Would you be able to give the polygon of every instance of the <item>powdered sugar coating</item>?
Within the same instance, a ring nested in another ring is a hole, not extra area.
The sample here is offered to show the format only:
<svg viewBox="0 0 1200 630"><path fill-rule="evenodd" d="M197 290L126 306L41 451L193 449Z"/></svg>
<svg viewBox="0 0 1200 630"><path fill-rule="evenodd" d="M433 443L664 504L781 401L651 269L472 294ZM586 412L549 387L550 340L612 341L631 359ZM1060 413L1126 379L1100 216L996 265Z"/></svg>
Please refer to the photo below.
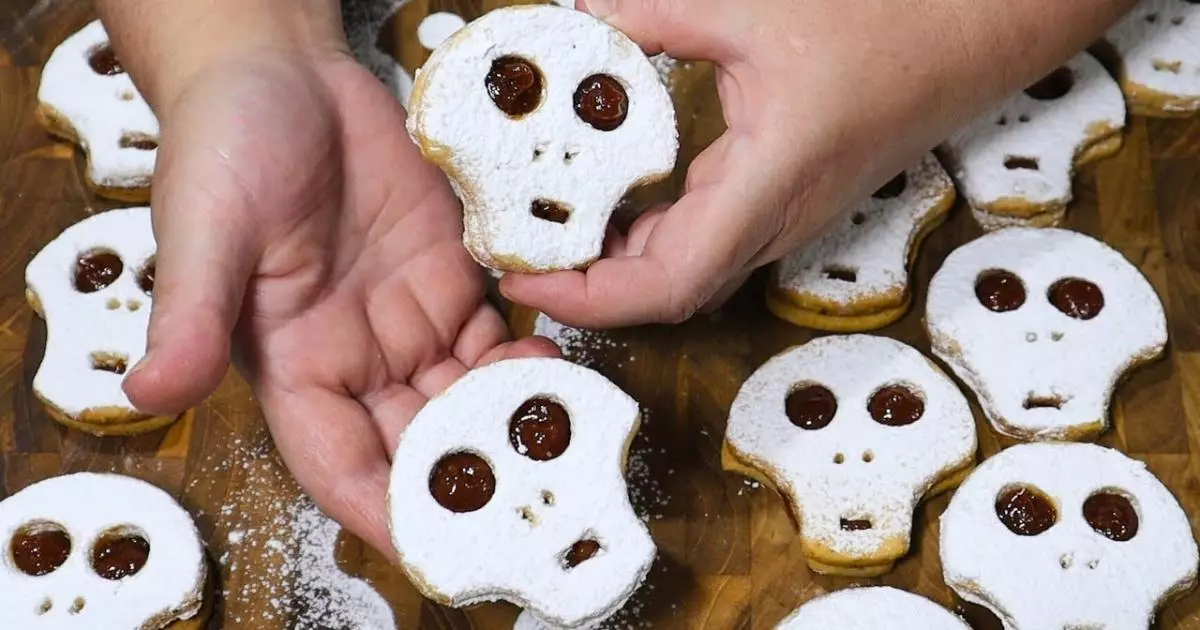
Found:
<svg viewBox="0 0 1200 630"><path fill-rule="evenodd" d="M1200 110L1200 4L1186 0L1144 0L1106 35L1121 56L1123 79L1134 87L1173 97L1162 105L1168 112L1191 113Z"/></svg>
<svg viewBox="0 0 1200 630"><path fill-rule="evenodd" d="M1116 251L1091 237L1061 229L1010 228L990 233L953 251L930 282L925 321L935 355L947 362L975 394L996 431L1022 439L1057 439L1083 437L1107 428L1110 397L1117 380L1132 366L1161 354L1168 338L1164 310L1156 293L1141 272ZM1059 311L1047 298L1051 285L1064 278L1079 278L1096 284L1103 292L1104 308L1091 320L1074 319ZM983 271L1006 270L1021 278L1027 299L1019 309L995 313L981 304L974 289ZM1028 397L1061 398L1062 408L1044 407L1024 408Z"/></svg>
<svg viewBox="0 0 1200 630"><path fill-rule="evenodd" d="M87 177L97 186L108 188L148 188L154 169L157 151L121 146L123 136L158 140L159 130L157 119L136 89L128 74L103 75L94 71L88 61L92 52L108 45L109 39L101 21L95 20L60 44L51 55L43 70L38 98L42 106L51 108L54 117L70 125L88 156Z"/></svg>
<svg viewBox="0 0 1200 630"><path fill-rule="evenodd" d="M46 351L32 383L40 398L69 417L78 418L87 411L103 409L138 414L122 389L123 375L93 368L92 353L99 352L123 356L126 367L132 368L144 355L152 298L138 286L137 274L156 252L149 207L110 210L91 216L68 228L39 252L26 268L26 285L34 295L47 324ZM122 274L106 288L90 293L79 292L74 288L75 264L82 255L95 250L117 253L123 264Z"/></svg>
<svg viewBox="0 0 1200 630"><path fill-rule="evenodd" d="M606 226L617 203L631 187L667 176L674 166L678 145L673 105L655 67L628 37L586 13L551 5L530 5L497 9L476 20L447 40L418 72L408 129L427 156L445 169L464 205L465 245L483 266L518 271L548 271L586 266L599 257ZM494 59L511 54L533 62L542 72L544 91L541 106L526 116L511 119L490 100L484 81ZM598 73L611 75L621 81L629 98L627 119L613 131L598 131L575 115L573 96L583 79ZM570 207L570 218L562 224L533 217L530 205L540 198Z"/></svg>
<svg viewBox="0 0 1200 630"><path fill-rule="evenodd" d="M145 482L121 475L82 473L52 478L25 488L0 503L0 530L6 549L15 532L32 523L52 523L63 527L71 538L72 548L66 562L53 572L36 578L24 574L9 560L0 563L0 623L1 627L31 630L72 630L83 627L110 630L156 630L177 619L192 618L199 609L207 571L202 544L190 515L168 494ZM91 548L101 535L119 526L131 527L151 544L150 553L141 571L119 580L102 579L91 567ZM69 612L77 597L86 603L80 612ZM39 613L45 601L52 603L49 611Z"/></svg>
<svg viewBox="0 0 1200 630"><path fill-rule="evenodd" d="M932 602L920 596L890 587L866 587L841 590L810 601L795 611L777 625L775 630L877 630L882 627L897 630L970 630L968 626L959 618Z"/></svg>
<svg viewBox="0 0 1200 630"><path fill-rule="evenodd" d="M1063 97L1053 100L1038 100L1020 91L953 135L943 145L960 190L972 207L998 214L1013 214L1011 206L1026 206L1044 212L1065 207L1072 198L1071 180L1077 158L1091 143L1123 129L1126 115L1125 100L1118 85L1095 58L1086 53L1080 53L1064 65L1074 77L1073 86ZM1028 158L1037 161L1037 169L1006 167L1009 158Z"/></svg>
<svg viewBox="0 0 1200 630"><path fill-rule="evenodd" d="M1167 596L1194 585L1199 558L1188 519L1174 497L1143 464L1116 451L1094 445L1060 443L1015 445L981 464L959 488L941 518L940 549L945 581L963 598L991 609L1010 630L1044 628L1100 628L1128 630L1148 628L1157 608ZM996 517L997 495L1011 486L1033 485L1056 504L1058 522L1037 536L1017 536ZM1116 543L1093 530L1083 518L1083 501L1100 491L1121 493L1134 505L1140 522L1134 538Z"/></svg>
<svg viewBox="0 0 1200 630"><path fill-rule="evenodd" d="M899 196L888 199L869 197L837 219L838 223L822 237L779 261L773 279L777 287L787 292L808 295L844 304L868 298L894 294L899 298L907 290L910 253L921 230L940 211L948 210L947 198L953 199L953 184L933 154L929 154L905 172L907 186ZM826 269L852 270L856 276L853 282L827 277Z"/></svg>
<svg viewBox="0 0 1200 630"><path fill-rule="evenodd" d="M900 557L877 558L883 548L900 542L899 555L907 551L915 505L941 478L970 464L976 449L975 424L966 400L956 386L918 351L892 339L867 335L821 337L777 355L756 371L741 388L732 406L725 440L741 460L767 474L788 499L808 548L821 547L844 559L884 562ZM833 422L817 431L794 426L785 412L785 400L795 387L818 383L831 391L838 402ZM867 410L868 401L876 391L890 385L904 385L924 400L924 416L908 426L886 426L875 421ZM872 528L860 531L842 530L842 520L870 519Z"/></svg>
<svg viewBox="0 0 1200 630"><path fill-rule="evenodd" d="M402 435L395 455L389 492L392 538L406 571L426 595L456 607L502 598L529 609L549 623L575 629L604 618L618 610L643 580L655 556L655 545L629 503L623 469L629 443L638 428L639 411L636 402L597 373L560 359L509 359L472 371L427 405ZM489 462L495 477L495 492L487 504L475 512L453 513L438 504L429 491L430 472L441 456L462 451L473 452ZM513 412L527 400L538 396L552 398L567 408L571 424L570 444L558 458L537 462L519 453L510 443L509 424ZM573 568L564 570L561 557L575 542L589 537L601 543L600 553ZM554 497L548 506L542 497L545 491Z"/></svg>

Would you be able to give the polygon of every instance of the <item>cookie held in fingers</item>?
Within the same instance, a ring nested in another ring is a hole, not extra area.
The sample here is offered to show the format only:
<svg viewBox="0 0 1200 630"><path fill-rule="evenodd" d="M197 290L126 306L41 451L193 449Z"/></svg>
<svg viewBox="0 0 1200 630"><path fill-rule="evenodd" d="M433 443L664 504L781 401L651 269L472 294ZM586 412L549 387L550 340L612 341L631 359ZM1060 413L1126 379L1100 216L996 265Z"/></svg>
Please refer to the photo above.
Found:
<svg viewBox="0 0 1200 630"><path fill-rule="evenodd" d="M52 478L28 487L0 502L0 529L8 547L8 561L0 571L1 627L33 630L65 628L103 628L107 630L181 630L201 627L212 596L204 547L191 517L169 494L139 479L109 474L81 473Z"/></svg>
<svg viewBox="0 0 1200 630"><path fill-rule="evenodd" d="M898 630L969 630L969 626L958 617L923 597L890 587L866 587L862 588L850 588L825 595L808 602L795 611L777 625L775 630L829 630L833 628L848 630L874 630L880 628L892 628Z"/></svg>
<svg viewBox="0 0 1200 630"><path fill-rule="evenodd" d="M502 599L523 607L551 626L580 629L606 618L621 607L642 582L656 554L655 545L629 503L625 475L625 459L641 418L637 403L600 374L560 359L509 359L474 370L426 405L400 437L394 459L388 498L392 538L404 571L423 594L442 604L458 607Z"/></svg>
<svg viewBox="0 0 1200 630"><path fill-rule="evenodd" d="M123 201L144 203L149 200L151 179L156 161L159 132L157 119L138 91L113 51L103 25L97 19L61 43L51 55L43 70L38 93L37 119L50 133L80 146L86 155L86 180L98 195Z"/></svg>
<svg viewBox="0 0 1200 630"><path fill-rule="evenodd" d="M1095 438L1108 427L1110 401L1114 388L1128 371L1161 355L1167 341L1166 319L1160 299L1144 275L1118 252L1090 236L1062 229L1009 228L986 235L952 252L930 282L925 319L933 353L948 364L975 395L996 432L1022 440L1085 440Z"/></svg>
<svg viewBox="0 0 1200 630"><path fill-rule="evenodd" d="M26 297L31 307L46 320L47 338L44 355L33 380L33 389L54 419L75 429L99 435L127 435L155 430L173 422L177 416L154 416L136 410L121 388L125 373L144 357L153 292L156 245L152 231L149 207L113 210L93 215L72 226L44 247L26 267Z"/></svg>
<svg viewBox="0 0 1200 630"><path fill-rule="evenodd" d="M908 310L912 298L909 271L923 239L945 219L955 199L954 184L933 155L929 153L917 164L901 173L867 199L840 217L826 234L776 263L767 292L767 305L775 315L803 327L840 332L857 332L876 329L896 321Z"/></svg>
<svg viewBox="0 0 1200 630"><path fill-rule="evenodd" d="M1107 34L1106 39L1115 49L1120 59L1120 82L1132 112L1138 115L1160 117L1184 117L1196 115L1200 110L1200 3L1189 0L1144 0Z"/></svg>
<svg viewBox="0 0 1200 630"><path fill-rule="evenodd" d="M1149 628L1156 610L1169 599L1195 586L1199 558L1189 519L1169 490L1141 463L1113 450L1091 444L1017 444L983 462L957 490L940 520L940 553L945 581L960 597L990 609L1009 629L1096 628L1129 630Z"/></svg>
<svg viewBox="0 0 1200 630"><path fill-rule="evenodd" d="M1073 196L1072 179L1077 167L1113 154L1120 148L1126 116L1125 100L1117 83L1094 57L1082 52L1062 66L1001 103L951 136L942 146L942 152L977 221L986 231L1014 226L1043 227L1059 225Z"/></svg>
<svg viewBox="0 0 1200 630"><path fill-rule="evenodd" d="M526 5L493 10L443 41L416 76L407 129L426 157L445 171L464 206L464 245L481 264L492 269L520 272L545 272L586 267L600 256L607 223L619 201L631 188L667 177L673 169L678 148L675 114L670 96L652 63L628 37L586 13L551 5Z"/></svg>
<svg viewBox="0 0 1200 630"><path fill-rule="evenodd" d="M743 385L732 405L721 459L725 468L762 480L781 495L798 527L810 568L818 573L862 577L884 574L909 550L914 510L921 499L953 486L973 464L977 444L974 421L965 397L935 365L915 349L887 338L864 335L822 337L781 353L759 368Z"/></svg>

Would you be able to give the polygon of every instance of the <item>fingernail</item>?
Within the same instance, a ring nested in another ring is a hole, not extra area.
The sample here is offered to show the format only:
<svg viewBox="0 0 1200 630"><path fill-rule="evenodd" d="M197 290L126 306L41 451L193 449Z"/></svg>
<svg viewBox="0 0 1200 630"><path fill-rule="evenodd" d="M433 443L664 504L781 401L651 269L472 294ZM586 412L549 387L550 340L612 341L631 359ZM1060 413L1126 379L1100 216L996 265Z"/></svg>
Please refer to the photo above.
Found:
<svg viewBox="0 0 1200 630"><path fill-rule="evenodd" d="M127 380L142 370L149 361L151 357L150 353L148 352L129 370L128 370L123 380Z"/></svg>
<svg viewBox="0 0 1200 630"><path fill-rule="evenodd" d="M589 13L598 18L605 19L615 13L616 9L616 4L615 0L585 0L585 5Z"/></svg>

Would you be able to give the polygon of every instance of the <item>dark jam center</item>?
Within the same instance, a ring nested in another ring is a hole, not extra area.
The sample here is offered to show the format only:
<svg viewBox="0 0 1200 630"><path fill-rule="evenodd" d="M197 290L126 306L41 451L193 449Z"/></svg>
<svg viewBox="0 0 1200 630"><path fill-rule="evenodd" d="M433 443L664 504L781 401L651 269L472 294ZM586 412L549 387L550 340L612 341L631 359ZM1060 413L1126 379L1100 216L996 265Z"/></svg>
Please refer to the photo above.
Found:
<svg viewBox="0 0 1200 630"><path fill-rule="evenodd" d="M106 44L89 54L89 64L93 70L98 74L109 76L121 74L125 72L123 68L110 45Z"/></svg>
<svg viewBox="0 0 1200 630"><path fill-rule="evenodd" d="M536 461L544 461L558 458L570 445L571 431L569 415L563 406L557 402L546 398L533 398L522 404L513 414L510 420L510 442L518 452Z"/></svg>
<svg viewBox="0 0 1200 630"><path fill-rule="evenodd" d="M977 281L975 290L977 298L981 304L990 310L998 313L1015 310L1024 304L1026 297L1024 286L1020 279L1015 275L1006 271L997 270L985 272Z"/></svg>
<svg viewBox="0 0 1200 630"><path fill-rule="evenodd" d="M629 102L624 86L611 75L597 74L588 77L581 82L574 95L574 108L579 118L597 130L612 131L621 126L627 117Z"/></svg>
<svg viewBox="0 0 1200 630"><path fill-rule="evenodd" d="M1052 502L1036 489L1024 486L1019 486L1003 491L997 499L995 509L998 517L1009 530L1018 535L1025 536L1035 536L1047 530L1057 522L1057 511Z"/></svg>
<svg viewBox="0 0 1200 630"><path fill-rule="evenodd" d="M10 550L14 563L20 571L31 576L39 576L51 573L63 564L69 556L72 546L69 536L63 530L47 528L36 531L20 532L13 537Z"/></svg>
<svg viewBox="0 0 1200 630"><path fill-rule="evenodd" d="M904 426L914 423L922 417L925 408L922 399L906 387L900 386L889 386L879 390L873 395L868 404L868 409L873 419L882 424L890 426Z"/></svg>
<svg viewBox="0 0 1200 630"><path fill-rule="evenodd" d="M1105 303L1103 293L1097 285L1086 280L1070 278L1055 283L1050 289L1049 298L1052 304L1059 310L1070 317L1082 320L1089 320L1097 316L1103 308Z"/></svg>
<svg viewBox="0 0 1200 630"><path fill-rule="evenodd" d="M490 500L495 490L495 477L490 465L482 458L472 453L460 452L444 456L435 465L431 473L429 483L431 493L435 500L446 509L456 513L473 512L485 506Z"/></svg>
<svg viewBox="0 0 1200 630"><path fill-rule="evenodd" d="M146 265L138 275L137 281L139 287L148 295L152 295L154 286L155 274L155 262L151 261Z"/></svg>
<svg viewBox="0 0 1200 630"><path fill-rule="evenodd" d="M119 256L110 252L94 252L83 255L79 258L76 265L74 285L77 290L84 293L89 293L101 290L114 282L120 275L123 270L123 264Z"/></svg>
<svg viewBox="0 0 1200 630"><path fill-rule="evenodd" d="M809 385L794 390L789 394L785 402L785 410L792 423L798 427L809 430L815 430L823 428L831 422L837 410L837 404L836 399L831 391L821 385Z"/></svg>
<svg viewBox="0 0 1200 630"><path fill-rule="evenodd" d="M572 568L594 557L599 551L601 547L598 541L586 539L575 542L568 551L564 559L564 564L567 569Z"/></svg>
<svg viewBox="0 0 1200 630"><path fill-rule="evenodd" d="M540 103L543 90L543 80L540 72L531 62L516 56L504 56L493 61L490 71L485 79L485 83L489 96L499 109L511 117L518 117L526 115L534 111Z"/></svg>
<svg viewBox="0 0 1200 630"><path fill-rule="evenodd" d="M116 580L136 574L144 567L150 552L150 543L141 536L134 535L104 536L96 544L93 550L92 564L97 574L103 578L110 580Z"/></svg>
<svg viewBox="0 0 1200 630"><path fill-rule="evenodd" d="M1137 513L1130 501L1126 497L1113 493L1099 493L1088 498L1083 505L1084 518L1095 531L1114 541L1122 542L1130 540L1138 533L1139 521Z"/></svg>

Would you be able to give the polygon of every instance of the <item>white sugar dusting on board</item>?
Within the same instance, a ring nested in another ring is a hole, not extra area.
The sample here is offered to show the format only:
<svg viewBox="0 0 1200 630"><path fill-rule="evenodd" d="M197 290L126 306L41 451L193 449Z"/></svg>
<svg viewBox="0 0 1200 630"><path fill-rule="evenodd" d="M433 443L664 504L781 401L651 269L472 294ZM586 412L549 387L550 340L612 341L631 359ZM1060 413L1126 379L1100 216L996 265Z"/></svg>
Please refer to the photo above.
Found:
<svg viewBox="0 0 1200 630"><path fill-rule="evenodd" d="M220 475L238 480L236 488L228 492L214 517L220 532L226 532L218 561L227 577L222 584L226 621L235 627L252 627L262 620L284 622L290 630L392 630L397 627L390 606L367 582L340 571L335 554L341 527L321 512L297 487L264 435L255 441L234 438L222 459L211 457L203 464L188 489Z"/></svg>
<svg viewBox="0 0 1200 630"><path fill-rule="evenodd" d="M564 358L585 367L596 368L602 357L606 356L614 350L628 347L623 343L615 340L605 332L577 329L555 321L544 314L539 313L534 325L533 335L545 337L556 343L562 351Z"/></svg>

